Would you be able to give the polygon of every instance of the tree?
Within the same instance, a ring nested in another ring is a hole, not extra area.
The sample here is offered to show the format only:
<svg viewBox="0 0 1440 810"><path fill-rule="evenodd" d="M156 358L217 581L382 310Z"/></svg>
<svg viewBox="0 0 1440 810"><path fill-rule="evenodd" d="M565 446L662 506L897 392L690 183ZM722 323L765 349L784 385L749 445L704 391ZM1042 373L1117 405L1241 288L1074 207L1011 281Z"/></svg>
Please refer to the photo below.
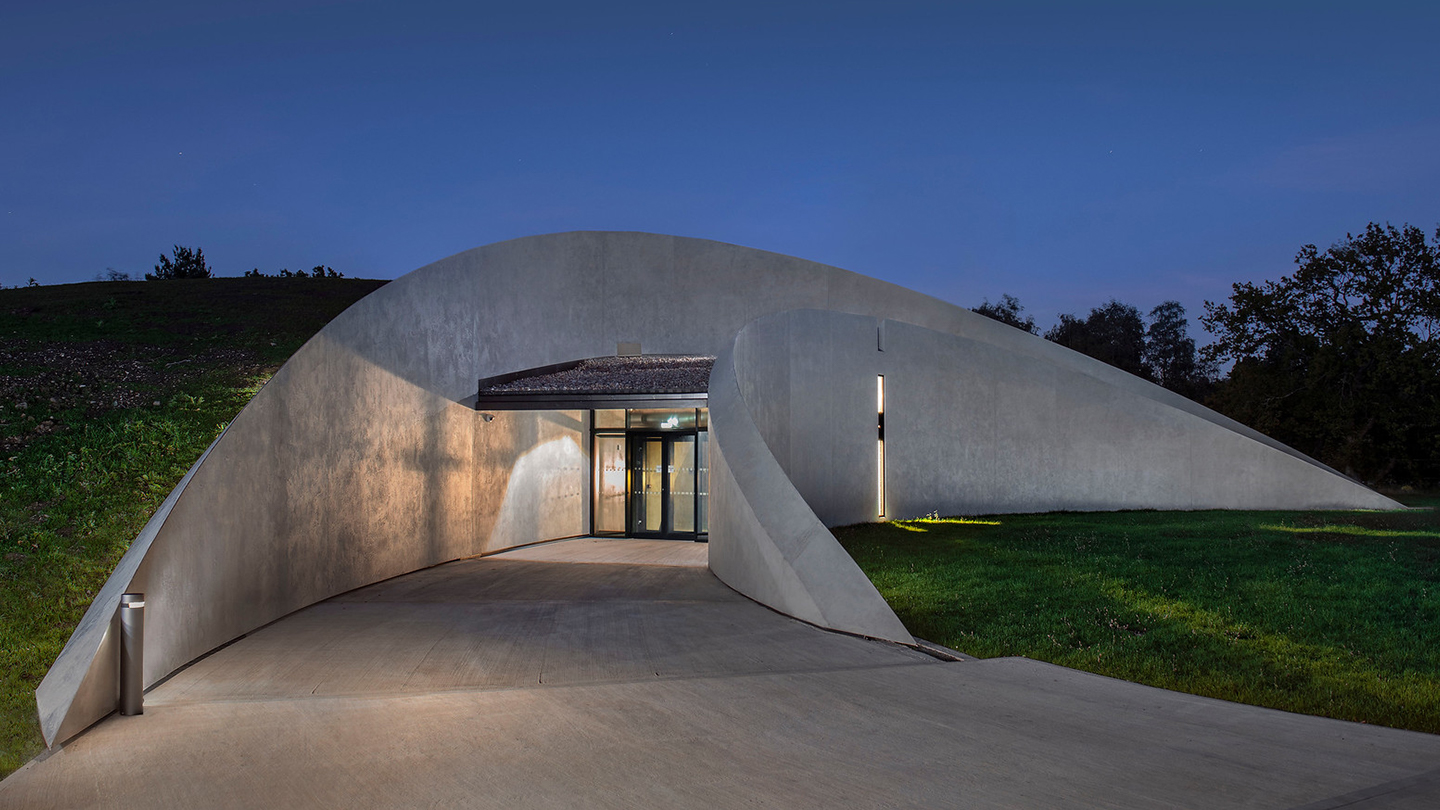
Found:
<svg viewBox="0 0 1440 810"><path fill-rule="evenodd" d="M147 273L145 277L149 280L162 280L192 278L211 278L211 270L205 261L202 248L192 249L175 244L173 248L173 260L163 254L159 257L160 263L155 266L154 273Z"/></svg>
<svg viewBox="0 0 1440 810"><path fill-rule="evenodd" d="M1084 321L1070 314L1060 314L1058 324L1045 333L1044 338L1146 379L1153 379L1144 360L1146 344L1145 326L1138 309L1113 299L1102 306L1093 309Z"/></svg>
<svg viewBox="0 0 1440 810"><path fill-rule="evenodd" d="M1372 483L1433 478L1440 469L1440 324L1440 228L1431 244L1419 228L1369 224L1360 236L1348 235L1323 252L1306 244L1295 257L1297 271L1274 282L1233 284L1228 305L1208 302L1202 322L1217 340L1203 352L1210 361L1234 361L1233 369L1211 400L1216 408L1337 468Z"/></svg>
<svg viewBox="0 0 1440 810"><path fill-rule="evenodd" d="M1021 317L1024 309L1015 297L1008 294L1002 294L1000 302L992 305L987 299L979 306L972 309L976 313L1019 329L1032 334L1039 334L1034 318L1029 316Z"/></svg>
<svg viewBox="0 0 1440 810"><path fill-rule="evenodd" d="M1188 323L1183 306L1177 301L1165 301L1150 311L1150 323L1146 331L1143 361L1151 379L1166 388L1193 399L1202 399L1212 384L1215 373L1215 364L1204 361L1198 354L1194 340L1188 336Z"/></svg>
<svg viewBox="0 0 1440 810"><path fill-rule="evenodd" d="M332 268L322 265L316 265L309 274L302 270L292 272L287 268L283 268L273 275L264 273L257 268L252 269L243 275L247 278L292 278L301 279L305 278L324 279L335 279L344 278L344 274L336 271Z"/></svg>

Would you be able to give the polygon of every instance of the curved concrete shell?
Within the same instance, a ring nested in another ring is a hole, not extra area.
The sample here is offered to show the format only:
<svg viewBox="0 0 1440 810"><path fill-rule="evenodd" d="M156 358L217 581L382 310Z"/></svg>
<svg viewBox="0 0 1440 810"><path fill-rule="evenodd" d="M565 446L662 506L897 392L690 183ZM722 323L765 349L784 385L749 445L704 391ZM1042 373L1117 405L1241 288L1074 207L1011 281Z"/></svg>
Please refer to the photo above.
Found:
<svg viewBox="0 0 1440 810"><path fill-rule="evenodd" d="M404 276L353 306L308 342L256 396L174 490L117 567L36 693L47 742L68 739L114 709L118 690L113 625L121 593L144 592L148 603L144 681L151 685L199 656L297 609L357 587L450 560L590 531L589 411L478 413L468 404L479 378L618 352L621 344L639 344L643 353L717 356L710 394L714 466L710 559L717 576L756 600L821 626L902 641L910 636L824 527L876 518L875 377L887 375L886 513L1032 511L1042 509L1396 507L1393 502L1268 438L1149 383L956 306L884 282L804 260L710 241L647 234L579 232L517 239L458 254Z"/></svg>

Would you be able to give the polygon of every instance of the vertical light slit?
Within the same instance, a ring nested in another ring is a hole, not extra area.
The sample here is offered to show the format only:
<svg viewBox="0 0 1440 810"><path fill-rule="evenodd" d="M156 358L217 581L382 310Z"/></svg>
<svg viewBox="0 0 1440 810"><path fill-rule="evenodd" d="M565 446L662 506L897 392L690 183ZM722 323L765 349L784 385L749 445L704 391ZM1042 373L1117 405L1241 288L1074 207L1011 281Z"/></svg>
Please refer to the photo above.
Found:
<svg viewBox="0 0 1440 810"><path fill-rule="evenodd" d="M885 381L883 375L878 375L877 380L877 416L878 430L877 453L877 515L882 518L886 515L884 428L885 400Z"/></svg>

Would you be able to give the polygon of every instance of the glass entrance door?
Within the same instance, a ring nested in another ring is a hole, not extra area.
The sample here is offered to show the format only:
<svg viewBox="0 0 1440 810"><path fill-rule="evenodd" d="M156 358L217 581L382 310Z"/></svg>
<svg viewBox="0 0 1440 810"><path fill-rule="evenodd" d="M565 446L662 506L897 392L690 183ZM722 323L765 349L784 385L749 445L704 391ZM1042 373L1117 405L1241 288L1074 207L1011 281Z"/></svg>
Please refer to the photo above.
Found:
<svg viewBox="0 0 1440 810"><path fill-rule="evenodd" d="M629 437L629 491L630 518L629 533L639 536L694 536L697 531L697 434L662 434L632 433Z"/></svg>
<svg viewBox="0 0 1440 810"><path fill-rule="evenodd" d="M696 530L695 511L696 479L696 436L691 434L666 437L669 454L667 486L669 495L669 529L670 533L693 534Z"/></svg>
<svg viewBox="0 0 1440 810"><path fill-rule="evenodd" d="M630 493L631 513L630 534L658 534L664 532L665 479L664 436L632 435L630 439Z"/></svg>

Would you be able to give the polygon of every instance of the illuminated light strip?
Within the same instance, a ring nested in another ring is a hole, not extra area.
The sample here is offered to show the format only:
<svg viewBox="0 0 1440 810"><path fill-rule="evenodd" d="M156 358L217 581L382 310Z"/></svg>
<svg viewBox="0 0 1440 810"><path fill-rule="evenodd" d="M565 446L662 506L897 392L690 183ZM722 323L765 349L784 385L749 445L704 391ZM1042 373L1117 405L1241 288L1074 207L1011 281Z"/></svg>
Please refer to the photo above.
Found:
<svg viewBox="0 0 1440 810"><path fill-rule="evenodd" d="M877 515L882 518L886 516L886 507L884 431L885 399L885 379L883 375L877 375L877 416L878 430L877 453Z"/></svg>

